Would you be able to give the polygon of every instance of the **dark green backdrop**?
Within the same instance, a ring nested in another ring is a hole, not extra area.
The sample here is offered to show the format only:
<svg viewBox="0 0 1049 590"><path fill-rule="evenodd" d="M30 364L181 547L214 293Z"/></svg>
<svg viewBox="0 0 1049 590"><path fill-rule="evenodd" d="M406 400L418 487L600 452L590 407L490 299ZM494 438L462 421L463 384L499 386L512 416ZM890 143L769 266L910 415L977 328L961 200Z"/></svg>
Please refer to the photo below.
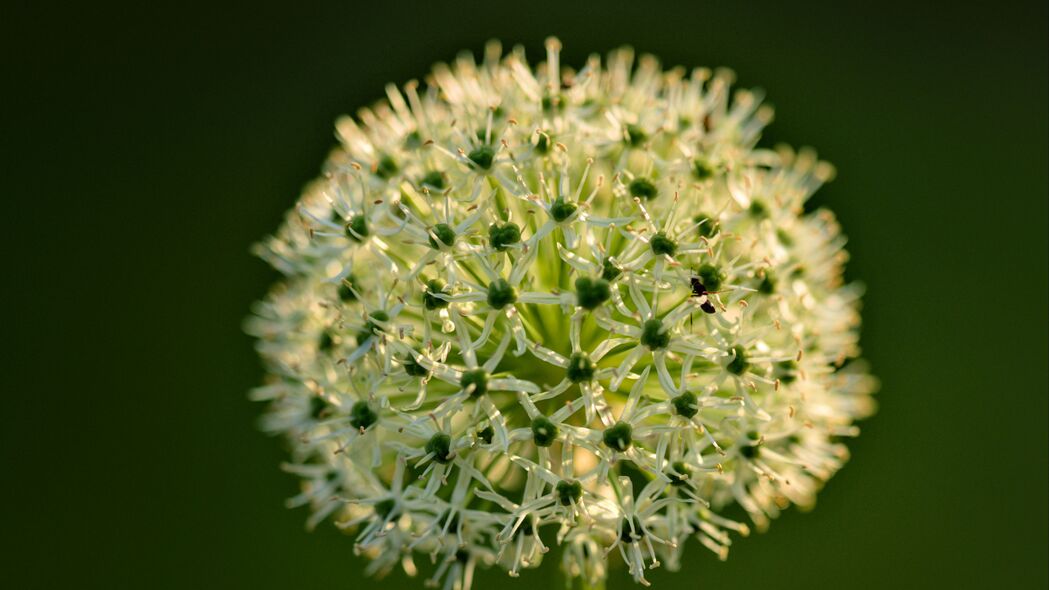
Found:
<svg viewBox="0 0 1049 590"><path fill-rule="evenodd" d="M151 2L28 10L11 2L0 13L4 89L2 96L5 297L3 395L3 585L8 588L368 587L348 540L329 529L304 533L305 514L281 506L296 482L277 470L283 448L254 430L259 408L244 397L261 372L240 321L276 275L248 255L249 244L273 229L333 144L333 118L381 97L384 83L423 76L431 64L493 37L524 43L537 59L545 35L560 35L569 65L625 42L661 56L667 64L732 66L743 85L763 85L778 113L767 139L816 146L840 173L817 199L837 211L850 238L850 274L867 282L864 346L882 383L880 412L852 445L854 460L826 488L814 513L788 512L768 533L737 543L727 564L694 546L684 572L653 575L656 588L1046 588L1047 580L1047 21L1045 1L931 8L910 3L680 2L615 2L604 5L490 0L484 3L307 7L303 2L153 7ZM555 575L548 567L514 582L489 573L476 588L547 583ZM377 588L422 588L395 575ZM622 575L610 587L633 587Z"/></svg>

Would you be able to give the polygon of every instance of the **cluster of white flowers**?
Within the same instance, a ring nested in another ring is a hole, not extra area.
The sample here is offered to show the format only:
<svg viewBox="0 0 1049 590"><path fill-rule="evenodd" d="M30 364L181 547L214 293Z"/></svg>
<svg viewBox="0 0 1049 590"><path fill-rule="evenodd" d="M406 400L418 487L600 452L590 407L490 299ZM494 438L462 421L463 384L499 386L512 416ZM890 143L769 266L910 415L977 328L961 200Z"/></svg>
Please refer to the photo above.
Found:
<svg viewBox="0 0 1049 590"><path fill-rule="evenodd" d="M731 91L729 71L662 69L655 59L624 48L574 71L559 64L559 43L551 38L546 62L532 70L517 48L507 55L493 42L479 64L469 54L435 69L424 83L387 88L388 101L337 122L340 145L277 233L257 249L284 277L248 320L270 378L253 396L270 402L264 428L288 436L292 459L286 469L302 477L302 493L290 502L311 507L311 525L332 515L380 573L400 564L414 574L414 553L428 554L437 564L431 582L447 589L469 590L475 566L497 564L515 575L558 545L566 574L595 586L605 579L609 554L619 554L637 582L659 563L675 569L691 536L724 559L734 534L747 535L749 527L717 513L736 502L759 529L790 503L806 507L848 456L840 437L856 435L855 421L873 412L873 380L857 361L858 289L842 283L843 239L830 212L803 213L803 203L833 172L810 151L756 149L757 139L772 115L755 92Z"/></svg>

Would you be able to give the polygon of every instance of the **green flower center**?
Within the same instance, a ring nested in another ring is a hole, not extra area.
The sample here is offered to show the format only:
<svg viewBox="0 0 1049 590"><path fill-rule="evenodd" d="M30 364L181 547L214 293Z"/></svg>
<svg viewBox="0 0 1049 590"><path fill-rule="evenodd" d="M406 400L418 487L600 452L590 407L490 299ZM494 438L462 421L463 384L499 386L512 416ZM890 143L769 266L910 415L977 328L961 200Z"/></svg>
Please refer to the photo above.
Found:
<svg viewBox="0 0 1049 590"><path fill-rule="evenodd" d="M726 370L735 375L741 375L746 372L750 365L747 359L745 348L739 345L735 345L732 349L734 357L726 366Z"/></svg>
<svg viewBox="0 0 1049 590"><path fill-rule="evenodd" d="M513 223L507 223L503 225L491 224L489 227L489 238L491 246L495 249L501 251L507 249L507 247L520 241L521 237L520 227Z"/></svg>
<svg viewBox="0 0 1049 590"><path fill-rule="evenodd" d="M582 486L580 482L575 480L560 480L555 487L555 493L560 503L566 506L570 505L574 502L578 502L581 498L582 494Z"/></svg>
<svg viewBox="0 0 1049 590"><path fill-rule="evenodd" d="M533 438L536 445L542 447L550 447L556 439L559 433L557 426L547 418L542 416L538 416L531 421L531 430L533 434Z"/></svg>
<svg viewBox="0 0 1049 590"><path fill-rule="evenodd" d="M425 308L429 310L433 310L448 307L450 302L438 295L446 296L449 293L444 289L445 285L444 282L438 279L431 279L426 284L425 290L423 294L423 300Z"/></svg>
<svg viewBox="0 0 1049 590"><path fill-rule="evenodd" d="M562 196L560 196L551 204L550 211L550 215L556 222L560 223L565 221L575 213L578 207L575 203L566 202Z"/></svg>
<svg viewBox="0 0 1049 590"><path fill-rule="evenodd" d="M623 422L618 422L603 432L602 437L602 441L608 447L619 452L625 452L632 444L632 428L630 424Z"/></svg>
<svg viewBox="0 0 1049 590"><path fill-rule="evenodd" d="M362 400L355 403L352 407L350 413L350 423L354 428L361 429L366 429L375 423L378 419L377 413L371 408L367 402Z"/></svg>
<svg viewBox="0 0 1049 590"><path fill-rule="evenodd" d="M566 377L573 383L578 383L592 380L597 366L585 352L576 352L571 355L566 370Z"/></svg>
<svg viewBox="0 0 1049 590"><path fill-rule="evenodd" d="M433 454L433 459L439 463L448 464L455 456L450 452L451 446L451 438L449 434L439 432L433 435L428 441L425 446L425 450L427 454Z"/></svg>
<svg viewBox="0 0 1049 590"><path fill-rule="evenodd" d="M505 279L500 278L490 283L488 287L487 298L487 303L494 309L498 310L517 301L517 290Z"/></svg>
<svg viewBox="0 0 1049 590"><path fill-rule="evenodd" d="M648 200L655 198L658 194L658 190L654 183L647 179L638 177L634 179L629 185L629 191L632 196Z"/></svg>
<svg viewBox="0 0 1049 590"><path fill-rule="evenodd" d="M787 360L776 363L775 368L775 373L781 383L789 384L795 381L797 377L797 362L793 360Z"/></svg>
<svg viewBox="0 0 1049 590"><path fill-rule="evenodd" d="M402 363L407 375L415 377L423 377L427 375L429 371L416 360L414 356L408 356Z"/></svg>
<svg viewBox="0 0 1049 590"><path fill-rule="evenodd" d="M756 219L761 219L765 218L770 214L767 206L763 201L757 200L753 200L748 208L748 212L750 216Z"/></svg>
<svg viewBox="0 0 1049 590"><path fill-rule="evenodd" d="M697 228L697 232L700 237L707 238L711 238L719 233L719 226L716 220L711 216L703 214L699 214L693 217L694 223L699 224Z"/></svg>
<svg viewBox="0 0 1049 590"><path fill-rule="evenodd" d="M396 161L388 155L381 156L376 165L375 174L383 179L388 179L399 173L399 167Z"/></svg>
<svg viewBox="0 0 1049 590"><path fill-rule="evenodd" d="M343 279L338 286L337 294L340 300L344 302L352 302L358 300L355 291L359 291L359 286L355 277L351 274Z"/></svg>
<svg viewBox="0 0 1049 590"><path fill-rule="evenodd" d="M366 340L372 336L380 333L382 329L380 325L375 321L381 322L385 322L389 321L389 315L381 310L369 313L369 318L364 327L358 333L356 337L358 344L362 344Z"/></svg>
<svg viewBox="0 0 1049 590"><path fill-rule="evenodd" d="M636 516L632 518L633 528L631 528L630 521L626 519L623 520L621 525L620 540L624 543L631 544L640 539L643 538L644 534L640 521Z"/></svg>
<svg viewBox="0 0 1049 590"><path fill-rule="evenodd" d="M702 181L711 178L714 174L714 169L709 163L701 159L697 159L693 161L692 170L694 177L698 180Z"/></svg>
<svg viewBox="0 0 1049 590"><path fill-rule="evenodd" d="M688 465L681 461L677 461L672 464L671 469L666 474L670 480L671 485L676 487L688 484L692 471L688 466Z"/></svg>
<svg viewBox="0 0 1049 590"><path fill-rule="evenodd" d="M393 512L396 506L395 500L388 498L376 502L374 506L374 510L377 515L384 520L388 519Z"/></svg>
<svg viewBox="0 0 1049 590"><path fill-rule="evenodd" d="M671 337L670 333L665 329L662 322L657 319L651 319L644 322L640 339L642 344L654 350L666 348L669 344Z"/></svg>
<svg viewBox="0 0 1049 590"><path fill-rule="evenodd" d="M674 409L677 414L686 418L693 418L698 412L698 401L695 395L690 392L686 391L671 400Z"/></svg>
<svg viewBox="0 0 1049 590"><path fill-rule="evenodd" d="M464 372L460 380L460 386L465 390L469 391L470 397L477 398L488 392L488 373L483 369L476 369L474 370L468 370Z"/></svg>
<svg viewBox="0 0 1049 590"><path fill-rule="evenodd" d="M467 156L476 168L483 170L489 170L493 164L495 153L493 149L489 146L481 146L472 150Z"/></svg>
<svg viewBox="0 0 1049 590"><path fill-rule="evenodd" d="M774 293L776 285L775 280L770 271L766 270L762 279L758 286L758 290L760 293L768 295Z"/></svg>
<svg viewBox="0 0 1049 590"><path fill-rule="evenodd" d="M588 277L580 277L576 279L575 284L578 305L584 309L593 310L610 299L611 293L609 282L604 279L595 279Z"/></svg>
<svg viewBox="0 0 1049 590"><path fill-rule="evenodd" d="M319 395L315 395L310 398L310 408L309 412L312 419L319 420L330 405Z"/></svg>
<svg viewBox="0 0 1049 590"><path fill-rule="evenodd" d="M369 230L367 225L367 221L364 215L354 215L345 226L345 232L347 237L354 241L359 242L363 241L363 239L369 236Z"/></svg>
<svg viewBox="0 0 1049 590"><path fill-rule="evenodd" d="M646 141L648 137L644 130L640 126L633 124L628 124L625 128L626 142L632 147L637 147L641 145Z"/></svg>
<svg viewBox="0 0 1049 590"><path fill-rule="evenodd" d="M552 142L550 136L546 133L539 133L534 145L536 153L545 154L549 153Z"/></svg>
<svg viewBox="0 0 1049 590"><path fill-rule="evenodd" d="M449 225L445 223L438 223L428 232L429 238L429 242L432 248L439 249L442 247L450 247L455 244L456 235L455 230Z"/></svg>
<svg viewBox="0 0 1049 590"><path fill-rule="evenodd" d="M709 291L718 291L722 285L722 283L725 278L725 274L720 271L718 267L710 264L703 264L698 271L698 275L704 287Z"/></svg>
<svg viewBox="0 0 1049 590"><path fill-rule="evenodd" d="M444 176L441 172L435 170L426 173L420 181L420 185L427 188L439 191L442 191L446 188L446 184Z"/></svg>
<svg viewBox="0 0 1049 590"><path fill-rule="evenodd" d="M677 250L677 243L669 238L665 232L659 232L651 239L650 243L651 251L657 255L662 255L673 256Z"/></svg>

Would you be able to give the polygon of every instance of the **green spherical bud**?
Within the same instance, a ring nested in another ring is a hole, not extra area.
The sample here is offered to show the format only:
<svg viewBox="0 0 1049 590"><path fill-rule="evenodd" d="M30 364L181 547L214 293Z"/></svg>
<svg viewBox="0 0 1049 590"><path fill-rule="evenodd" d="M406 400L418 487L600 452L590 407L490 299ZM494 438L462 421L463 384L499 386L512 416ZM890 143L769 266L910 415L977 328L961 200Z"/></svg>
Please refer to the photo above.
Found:
<svg viewBox="0 0 1049 590"><path fill-rule="evenodd" d="M595 279L588 277L578 277L575 282L575 286L577 297L577 304L585 309L592 310L609 300L611 296L611 290L608 281L604 279Z"/></svg>
<svg viewBox="0 0 1049 590"><path fill-rule="evenodd" d="M547 418L542 416L538 416L532 420L531 427L534 443L540 447L550 447L556 439L559 433L557 426Z"/></svg>
<svg viewBox="0 0 1049 590"><path fill-rule="evenodd" d="M785 384L789 384L793 382L797 379L797 362L793 360L786 360L775 363L775 373L780 382Z"/></svg>
<svg viewBox="0 0 1049 590"><path fill-rule="evenodd" d="M396 506L395 500L390 498L386 498L375 503L373 507L375 512L381 519L386 520L393 514Z"/></svg>
<svg viewBox="0 0 1049 590"><path fill-rule="evenodd" d="M693 160L692 170L694 177L698 180L703 181L711 178L714 174L714 169L707 161L700 159Z"/></svg>
<svg viewBox="0 0 1049 590"><path fill-rule="evenodd" d="M431 228L428 234L430 246L435 249L439 249L443 247L450 247L454 245L456 238L455 230L449 225L445 223L438 223Z"/></svg>
<svg viewBox="0 0 1049 590"><path fill-rule="evenodd" d="M494 309L501 309L517 301L518 294L516 289L505 279L499 278L489 284L487 294L487 303Z"/></svg>
<svg viewBox="0 0 1049 590"><path fill-rule="evenodd" d="M690 419L696 415L699 410L697 397L688 390L670 400L676 413L681 416Z"/></svg>
<svg viewBox="0 0 1049 590"><path fill-rule="evenodd" d="M625 141L632 147L637 147L642 145L646 141L648 137L644 130L639 125L629 124L625 128Z"/></svg>
<svg viewBox="0 0 1049 590"><path fill-rule="evenodd" d="M564 110L567 101L563 95L555 95L545 94L541 100L541 106L544 112L548 113L555 110L559 112Z"/></svg>
<svg viewBox="0 0 1049 590"><path fill-rule="evenodd" d="M399 173L399 167L395 160L388 155L381 156L376 165L375 174L383 179L388 179Z"/></svg>
<svg viewBox="0 0 1049 590"><path fill-rule="evenodd" d="M537 136L534 146L535 151L540 154L545 154L549 153L552 145L552 140L549 134L540 132Z"/></svg>
<svg viewBox="0 0 1049 590"><path fill-rule="evenodd" d="M337 291L337 295L341 301L348 303L355 301L358 299L356 292L359 292L359 286L354 275L349 275L340 282Z"/></svg>
<svg viewBox="0 0 1049 590"><path fill-rule="evenodd" d="M694 223L698 224L697 232L700 237L707 238L711 238L718 234L720 229L719 224L715 218L711 216L703 214L699 214L693 217Z"/></svg>
<svg viewBox="0 0 1049 590"><path fill-rule="evenodd" d="M640 521L636 516L632 518L633 528L631 528L630 521L624 519L621 524L621 529L619 537L623 543L631 544L643 538L644 534Z"/></svg>
<svg viewBox="0 0 1049 590"><path fill-rule="evenodd" d="M549 213L554 220L559 223L563 222L572 216L578 208L576 204L570 202L566 202L563 197L559 197L551 204Z"/></svg>
<svg viewBox="0 0 1049 590"><path fill-rule="evenodd" d="M602 432L602 442L608 447L619 452L625 452L632 444L632 426L628 423L622 422L618 422Z"/></svg>
<svg viewBox="0 0 1049 590"><path fill-rule="evenodd" d="M631 196L647 200L650 200L654 198L658 195L658 190L655 184L649 180L645 178L638 177L631 181L628 187Z"/></svg>
<svg viewBox="0 0 1049 590"><path fill-rule="evenodd" d="M378 418L377 414L369 405L366 401L361 400L354 403L351 409L349 422L354 428L361 429L366 429L377 422Z"/></svg>
<svg viewBox="0 0 1049 590"><path fill-rule="evenodd" d="M615 266L609 257L602 262L602 278L607 281L611 282L622 274L622 270Z"/></svg>
<svg viewBox="0 0 1049 590"><path fill-rule="evenodd" d="M437 518L437 522L441 524L442 528L447 525L447 530L452 531L458 530L461 522L459 512L454 512L450 510L446 510Z"/></svg>
<svg viewBox="0 0 1049 590"><path fill-rule="evenodd" d="M671 469L666 474L669 479L672 486L678 487L683 486L688 484L691 477L692 471L688 465L681 461L676 461L671 465Z"/></svg>
<svg viewBox="0 0 1049 590"><path fill-rule="evenodd" d="M762 279L758 286L759 293L768 295L775 293L776 282L770 271L766 270Z"/></svg>
<svg viewBox="0 0 1049 590"><path fill-rule="evenodd" d="M532 536L535 534L535 526L533 522L532 517L527 517L522 521L515 534L515 538L517 535Z"/></svg>
<svg viewBox="0 0 1049 590"><path fill-rule="evenodd" d="M328 402L322 397L318 395L314 395L309 400L310 404L309 415L314 420L319 420L329 407Z"/></svg>
<svg viewBox="0 0 1049 590"><path fill-rule="evenodd" d="M363 342L374 335L378 334L382 331L382 327L375 321L384 322L390 321L387 313L381 310L369 313L369 319L363 328L358 333L356 337L358 344L363 344Z"/></svg>
<svg viewBox="0 0 1049 590"><path fill-rule="evenodd" d="M566 370L566 377L570 382L575 383L587 382L593 379L597 366L591 359L587 353L581 352L576 352L570 356Z"/></svg>
<svg viewBox="0 0 1049 590"><path fill-rule="evenodd" d="M492 147L486 145L484 146L480 146L472 150L467 156L475 168L486 171L491 168L495 157L495 153Z"/></svg>
<svg viewBox="0 0 1049 590"><path fill-rule="evenodd" d="M369 230L367 225L367 221L364 215L356 215L351 217L345 228L345 233L347 237L354 241L360 242L369 236Z"/></svg>
<svg viewBox="0 0 1049 590"><path fill-rule="evenodd" d="M651 238L650 245L652 252L658 255L662 255L673 256L677 250L677 243L669 238L665 232L660 232Z"/></svg>
<svg viewBox="0 0 1049 590"><path fill-rule="evenodd" d="M433 455L433 459L439 463L446 464L450 462L455 457L451 450L451 437L447 434L439 432L433 435L428 441L425 446L425 453Z"/></svg>
<svg viewBox="0 0 1049 590"><path fill-rule="evenodd" d="M704 287L709 291L718 291L722 285L723 281L726 277L724 273L716 266L709 264L703 264L698 271L698 275Z"/></svg>
<svg viewBox="0 0 1049 590"><path fill-rule="evenodd" d="M449 301L440 296L447 296L448 292L445 289L445 283L439 279L432 279L427 282L423 295L423 300L425 308L429 310L439 309L448 307Z"/></svg>
<svg viewBox="0 0 1049 590"><path fill-rule="evenodd" d="M768 217L769 213L767 205L762 201L756 199L751 201L751 203L748 209L748 213L752 218L761 219Z"/></svg>
<svg viewBox="0 0 1049 590"><path fill-rule="evenodd" d="M434 170L426 173L420 181L420 186L437 191L442 191L447 187L444 174L439 171Z"/></svg>
<svg viewBox="0 0 1049 590"><path fill-rule="evenodd" d="M555 494L560 504L567 506L578 502L581 498L583 489L581 483L575 480L560 480L555 486Z"/></svg>
<svg viewBox="0 0 1049 590"><path fill-rule="evenodd" d="M520 227L511 222L501 225L495 224L491 224L488 230L490 243L493 248L500 251L506 250L510 245L518 243L521 238Z"/></svg>
<svg viewBox="0 0 1049 590"><path fill-rule="evenodd" d="M494 430L491 425L487 425L483 428L477 432L477 437L485 444L491 444L494 437Z"/></svg>
<svg viewBox="0 0 1049 590"><path fill-rule="evenodd" d="M407 374L413 377L425 377L429 372L427 368L418 362L414 356L409 356L403 360L402 364Z"/></svg>
<svg viewBox="0 0 1049 590"><path fill-rule="evenodd" d="M460 380L460 385L464 391L469 391L470 397L477 398L487 393L489 378L487 372L483 369L465 370Z"/></svg>
<svg viewBox="0 0 1049 590"><path fill-rule="evenodd" d="M409 150L415 150L422 146L423 142L421 136L417 130L413 130L405 136L404 143L404 147Z"/></svg>
<svg viewBox="0 0 1049 590"><path fill-rule="evenodd" d="M662 322L657 319L651 319L644 322L640 339L641 343L653 350L663 349L667 347L671 339L671 335L664 327Z"/></svg>
<svg viewBox="0 0 1049 590"><path fill-rule="evenodd" d="M335 338L330 331L325 330L320 336L317 344L318 350L326 353L331 351L335 345Z"/></svg>
<svg viewBox="0 0 1049 590"><path fill-rule="evenodd" d="M743 442L738 445L739 452L745 459L755 459L760 453L760 436L756 431L751 431L747 433L748 442Z"/></svg>
<svg viewBox="0 0 1049 590"><path fill-rule="evenodd" d="M747 359L745 348L739 345L735 345L732 349L734 357L726 366L726 370L735 375L741 375L746 372L750 365Z"/></svg>

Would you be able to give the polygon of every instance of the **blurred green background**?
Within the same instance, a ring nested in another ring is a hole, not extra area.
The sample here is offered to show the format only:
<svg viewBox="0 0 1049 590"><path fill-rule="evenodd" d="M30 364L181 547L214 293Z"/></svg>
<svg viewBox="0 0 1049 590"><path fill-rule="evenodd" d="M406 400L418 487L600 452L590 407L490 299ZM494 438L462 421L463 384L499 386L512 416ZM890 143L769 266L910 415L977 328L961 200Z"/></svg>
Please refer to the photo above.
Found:
<svg viewBox="0 0 1049 590"><path fill-rule="evenodd" d="M864 424L850 464L827 486L814 513L789 512L766 533L737 543L725 564L696 544L682 573L652 575L656 588L1045 588L1047 584L1047 249L1047 18L1045 2L951 4L950 9L909 3L663 2L470 2L408 4L196 3L54 6L7 3L0 14L5 87L2 97L5 295L10 313L4 322L2 579L6 588L368 587L349 540L326 526L309 535L302 529L306 514L282 507L296 481L278 470L283 447L255 430L260 408L245 398L262 373L240 321L277 276L247 253L250 243L273 230L332 146L334 118L382 97L383 84L424 76L431 64L495 37L523 45L539 60L544 36L560 35L567 65L625 43L660 56L666 64L731 66L744 86L762 85L778 112L766 140L816 146L840 173L816 198L838 214L850 239L850 275L867 283L863 347L882 383L879 415ZM551 583L555 572L547 566L516 581L485 573L475 588ZM421 588L421 582L394 575L376 588ZM610 588L634 587L624 574Z"/></svg>

